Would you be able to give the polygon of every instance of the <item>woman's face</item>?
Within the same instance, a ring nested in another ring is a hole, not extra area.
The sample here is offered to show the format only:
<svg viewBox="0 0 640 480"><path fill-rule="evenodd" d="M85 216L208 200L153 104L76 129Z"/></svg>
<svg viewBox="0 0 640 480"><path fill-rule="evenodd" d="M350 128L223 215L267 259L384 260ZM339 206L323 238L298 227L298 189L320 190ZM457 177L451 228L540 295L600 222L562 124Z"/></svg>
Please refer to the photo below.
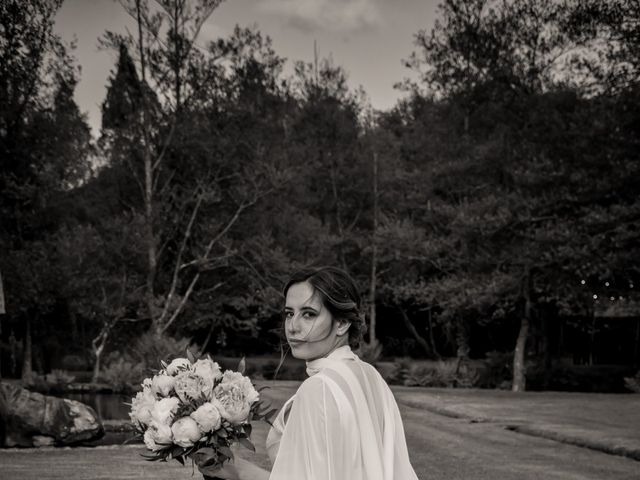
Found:
<svg viewBox="0 0 640 480"><path fill-rule="evenodd" d="M287 292L284 311L285 321L285 332L293 356L300 359L311 360L325 356L338 347L347 344L349 323L334 321L332 315L324 305L320 296L309 282L301 282L290 286Z"/></svg>

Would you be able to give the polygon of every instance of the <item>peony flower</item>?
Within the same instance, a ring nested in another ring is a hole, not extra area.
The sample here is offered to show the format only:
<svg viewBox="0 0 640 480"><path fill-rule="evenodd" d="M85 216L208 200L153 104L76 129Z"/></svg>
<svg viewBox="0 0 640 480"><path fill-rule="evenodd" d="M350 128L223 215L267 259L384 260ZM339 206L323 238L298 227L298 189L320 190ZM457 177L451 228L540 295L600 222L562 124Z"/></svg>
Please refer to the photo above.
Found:
<svg viewBox="0 0 640 480"><path fill-rule="evenodd" d="M214 399L212 402L218 409L222 417L233 424L240 424L247 420L251 406L255 402L259 399L259 395L251 383L249 379L238 372L226 371L223 376L221 383L214 390Z"/></svg>
<svg viewBox="0 0 640 480"><path fill-rule="evenodd" d="M173 435L174 441L178 446L187 447L193 446L194 442L198 441L201 437L201 433L195 420L190 417L181 417L174 422L171 428Z"/></svg>
<svg viewBox="0 0 640 480"><path fill-rule="evenodd" d="M190 415L197 423L201 433L206 433L217 430L221 425L221 415L216 406L208 402L202 405Z"/></svg>
<svg viewBox="0 0 640 480"><path fill-rule="evenodd" d="M201 397L210 398L214 383L213 378L204 378L192 372L184 372L176 376L174 390L183 403L189 403L190 401Z"/></svg>
<svg viewBox="0 0 640 480"><path fill-rule="evenodd" d="M189 360L185 358L177 358L172 360L166 368L167 375L174 376L183 371L187 371L191 368L191 364Z"/></svg>
<svg viewBox="0 0 640 480"><path fill-rule="evenodd" d="M196 361L193 365L193 372L205 379L211 379L215 382L222 377L222 372L219 365L215 362L209 358L205 358Z"/></svg>
<svg viewBox="0 0 640 480"><path fill-rule="evenodd" d="M152 389L155 393L160 395L164 397L168 396L170 392L174 387L175 382L175 378L167 375L154 375L152 382Z"/></svg>
<svg viewBox="0 0 640 480"><path fill-rule="evenodd" d="M170 397L168 398L164 398L156 402L151 412L152 420L160 424L170 425L172 421L173 417L179 406L179 399L174 397Z"/></svg>
<svg viewBox="0 0 640 480"><path fill-rule="evenodd" d="M149 388L144 388L143 391L137 393L136 396L132 400L131 410L129 414L132 422L138 422L144 425L148 425L152 419L152 411L156 402L155 396Z"/></svg>
<svg viewBox="0 0 640 480"><path fill-rule="evenodd" d="M150 450L155 451L161 450L172 443L173 439L171 427L165 424L152 421L144 435L144 443Z"/></svg>

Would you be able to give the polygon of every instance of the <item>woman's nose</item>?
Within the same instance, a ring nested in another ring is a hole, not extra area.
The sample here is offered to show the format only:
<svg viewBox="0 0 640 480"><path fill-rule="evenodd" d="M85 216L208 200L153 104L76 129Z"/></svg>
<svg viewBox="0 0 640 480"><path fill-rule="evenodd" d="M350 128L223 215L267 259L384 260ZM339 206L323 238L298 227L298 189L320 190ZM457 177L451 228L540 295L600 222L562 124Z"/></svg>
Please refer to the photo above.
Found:
<svg viewBox="0 0 640 480"><path fill-rule="evenodd" d="M295 316L292 316L286 320L285 325L286 331L290 333L294 333L296 330L296 326L297 322L295 320Z"/></svg>

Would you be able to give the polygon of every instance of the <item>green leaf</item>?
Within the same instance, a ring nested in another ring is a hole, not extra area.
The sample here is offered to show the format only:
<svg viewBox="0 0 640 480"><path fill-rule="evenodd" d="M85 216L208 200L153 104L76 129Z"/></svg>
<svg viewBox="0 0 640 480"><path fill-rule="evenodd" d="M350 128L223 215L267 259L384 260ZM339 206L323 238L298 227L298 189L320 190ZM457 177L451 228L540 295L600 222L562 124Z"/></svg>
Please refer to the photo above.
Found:
<svg viewBox="0 0 640 480"><path fill-rule="evenodd" d="M255 452L255 447L252 443L248 438L240 437L242 438L238 438L239 443L243 445L246 448L254 452Z"/></svg>
<svg viewBox="0 0 640 480"><path fill-rule="evenodd" d="M196 358L191 351L187 348L186 350L186 354L188 359L192 364L196 362Z"/></svg>
<svg viewBox="0 0 640 480"><path fill-rule="evenodd" d="M252 426L251 424L248 424L244 425L244 432L247 437L250 437L252 432Z"/></svg>
<svg viewBox="0 0 640 480"><path fill-rule="evenodd" d="M243 356L238 365L237 370L240 373L244 375L245 371L246 365L245 357Z"/></svg>
<svg viewBox="0 0 640 480"><path fill-rule="evenodd" d="M217 449L228 458L233 459L234 456L232 451L229 447L225 446L222 446Z"/></svg>
<svg viewBox="0 0 640 480"><path fill-rule="evenodd" d="M176 456L178 457L173 457L174 459L180 463L180 464L184 466L185 465L184 458L181 456Z"/></svg>

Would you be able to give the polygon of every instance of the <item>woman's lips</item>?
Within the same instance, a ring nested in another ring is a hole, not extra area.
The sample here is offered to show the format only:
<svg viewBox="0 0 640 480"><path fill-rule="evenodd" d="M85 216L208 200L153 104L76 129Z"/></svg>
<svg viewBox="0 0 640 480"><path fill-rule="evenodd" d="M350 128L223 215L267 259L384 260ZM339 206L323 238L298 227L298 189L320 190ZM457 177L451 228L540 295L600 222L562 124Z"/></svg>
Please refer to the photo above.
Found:
<svg viewBox="0 0 640 480"><path fill-rule="evenodd" d="M307 342L303 340L302 340L290 339L289 342L291 344L302 344Z"/></svg>

